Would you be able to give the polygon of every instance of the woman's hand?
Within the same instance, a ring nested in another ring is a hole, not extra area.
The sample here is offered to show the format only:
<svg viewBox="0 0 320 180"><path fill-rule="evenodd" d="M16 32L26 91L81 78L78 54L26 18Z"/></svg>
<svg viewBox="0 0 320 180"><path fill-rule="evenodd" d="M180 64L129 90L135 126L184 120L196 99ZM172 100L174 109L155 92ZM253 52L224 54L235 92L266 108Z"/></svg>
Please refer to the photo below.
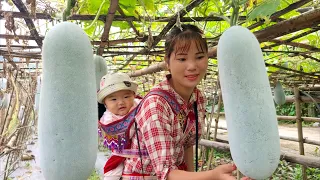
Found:
<svg viewBox="0 0 320 180"><path fill-rule="evenodd" d="M232 177L232 172L236 170L238 168L233 164L224 164L226 165L221 165L212 170L213 175L213 179L216 180L236 180L236 179L233 175ZM240 180L250 180L250 178L246 177L244 177Z"/></svg>

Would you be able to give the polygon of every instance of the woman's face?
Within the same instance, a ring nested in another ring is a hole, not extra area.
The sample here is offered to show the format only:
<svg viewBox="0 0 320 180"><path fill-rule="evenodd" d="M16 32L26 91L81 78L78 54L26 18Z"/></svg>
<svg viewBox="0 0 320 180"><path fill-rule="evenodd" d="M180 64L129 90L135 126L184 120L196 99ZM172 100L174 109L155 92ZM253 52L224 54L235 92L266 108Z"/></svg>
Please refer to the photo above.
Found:
<svg viewBox="0 0 320 180"><path fill-rule="evenodd" d="M206 72L208 65L208 56L207 52L203 52L199 46L199 44L197 48L196 41L190 41L191 44L185 44L186 47L176 49L171 53L169 61L167 65L172 76L172 81L176 89L179 88L192 90L197 86L204 76Z"/></svg>

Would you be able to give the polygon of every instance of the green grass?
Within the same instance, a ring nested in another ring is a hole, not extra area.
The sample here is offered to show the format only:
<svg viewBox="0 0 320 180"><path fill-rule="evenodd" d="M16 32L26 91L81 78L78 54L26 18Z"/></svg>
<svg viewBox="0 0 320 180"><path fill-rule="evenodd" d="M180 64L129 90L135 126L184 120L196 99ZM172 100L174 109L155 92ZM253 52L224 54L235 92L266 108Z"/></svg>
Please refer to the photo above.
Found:
<svg viewBox="0 0 320 180"><path fill-rule="evenodd" d="M99 174L96 169L92 172L92 173L88 179L89 180L100 180Z"/></svg>
<svg viewBox="0 0 320 180"><path fill-rule="evenodd" d="M302 180L302 166L299 164L295 164L287 162L283 160L279 162L279 164L273 175L268 179L277 180ZM230 152L225 152L221 151L213 150L214 154L214 159L212 162L214 167L224 164L228 163L232 163L232 158ZM306 172L307 174L307 179L310 180L320 180L320 168L307 168ZM319 151L318 148L317 151Z"/></svg>

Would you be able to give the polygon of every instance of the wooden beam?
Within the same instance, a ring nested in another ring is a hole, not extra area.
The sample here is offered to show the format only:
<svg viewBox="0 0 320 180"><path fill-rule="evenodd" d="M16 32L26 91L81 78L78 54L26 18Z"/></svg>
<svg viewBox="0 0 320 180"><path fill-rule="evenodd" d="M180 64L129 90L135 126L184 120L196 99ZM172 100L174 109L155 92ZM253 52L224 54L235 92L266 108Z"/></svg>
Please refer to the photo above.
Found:
<svg viewBox="0 0 320 180"><path fill-rule="evenodd" d="M42 61L38 60L31 60L27 63L42 63ZM14 63L18 64L25 64L28 62L24 61L19 61ZM1 65L3 62L0 62ZM1 70L1 69L0 68L0 70Z"/></svg>
<svg viewBox="0 0 320 180"><path fill-rule="evenodd" d="M131 28L132 28L138 37L143 36L145 35L141 35L139 31L137 30L132 22L133 21L127 20L126 20ZM118 5L117 9L118 11L121 15L121 16L125 17L125 15L123 11L119 5Z"/></svg>
<svg viewBox="0 0 320 180"><path fill-rule="evenodd" d="M320 59L318 59L314 57L309 55L302 54L300 55L306 59L308 59L308 58L312 60L314 60L318 62L320 62Z"/></svg>
<svg viewBox="0 0 320 180"><path fill-rule="evenodd" d="M311 91L320 91L320 85L316 85L314 86L305 86L299 87L300 90Z"/></svg>
<svg viewBox="0 0 320 180"><path fill-rule="evenodd" d="M320 118L312 117L301 117L302 121L309 122L320 122ZM296 121L297 117L295 116L277 116L278 121L279 120L283 120Z"/></svg>
<svg viewBox="0 0 320 180"><path fill-rule="evenodd" d="M314 73L307 73L300 71L284 67L279 65L267 63L264 64L267 66L274 67L288 71L294 72L302 75L313 77L316 79L319 79L319 75L317 75Z"/></svg>
<svg viewBox="0 0 320 180"><path fill-rule="evenodd" d="M178 13L171 17L167 24L158 35L154 39L153 37L153 41L151 45L151 46L148 47L141 50L140 52L141 52L144 54L148 54L150 51L152 49L159 43L161 39L163 39L169 30L175 25L178 15L179 13L179 17L182 17L188 13L186 12L189 12L195 7L202 3L205 0L193 0L190 4L186 6L186 8L179 11ZM130 58L126 64L124 65L129 65L127 64L131 63L129 62L135 58ZM158 69L154 69L150 68L153 70L157 70ZM126 67L124 66L120 67L122 68ZM163 66L162 64L161 66Z"/></svg>
<svg viewBox="0 0 320 180"><path fill-rule="evenodd" d="M38 46L34 46L22 45L10 45L10 48L15 49L13 48L20 49L38 49L39 47ZM0 48L7 48L7 45L0 45ZM1 37L1 33L0 35Z"/></svg>
<svg viewBox="0 0 320 180"><path fill-rule="evenodd" d="M307 49L311 51L318 52L320 52L320 49L314 46L312 46L308 44L301 43L295 42L288 42L284 40L275 39L268 41L271 42L283 45L287 45L295 47ZM267 48L263 48L261 49L265 49Z"/></svg>
<svg viewBox="0 0 320 180"><path fill-rule="evenodd" d="M312 28L311 30L301 33L290 38L282 41L286 42L290 42L296 39L303 37L307 35L318 31L319 29L317 26L316 28ZM269 49L273 47L279 46L280 44L278 43L273 44L268 46L262 47L264 48Z"/></svg>
<svg viewBox="0 0 320 180"><path fill-rule="evenodd" d="M172 17L171 17L168 23L162 30L159 34L154 40L150 49L151 49L159 43L159 42L167 33L174 25L176 22L178 15L179 14L176 14ZM204 0L194 0L184 9L180 10L179 15L181 17L182 17L188 13L186 12L189 12L195 7L201 4Z"/></svg>
<svg viewBox="0 0 320 180"><path fill-rule="evenodd" d="M255 32L255 36L257 37L260 42L265 42L271 39L272 39L301 30L309 27L318 26L319 23L320 25L320 9L315 9L304 13L299 16L294 17L288 20L280 22L274 25L268 27L262 30L258 31Z"/></svg>
<svg viewBox="0 0 320 180"><path fill-rule="evenodd" d="M113 21L136 21L141 22L141 19L144 19L145 21L149 21L151 20L155 22L167 22L169 21L171 17L154 17L154 19L149 19L151 18L147 17L140 16L140 18L137 18L133 16L129 16L115 15ZM180 20L182 22L206 21L224 21L224 19L220 17L214 16L209 16L207 17L181 17ZM8 12L12 13L13 18L32 18L29 13L16 12L12 11L6 11L0 10L0 20L4 18L3 12L4 13ZM94 20L96 16L97 15L83 15L75 14L70 16L66 19L71 20ZM40 19L53 20L53 16L47 13L36 13L35 16L36 19ZM106 20L107 15L99 15L98 20L105 22ZM239 20L245 20L248 18L245 16L241 16L240 15Z"/></svg>
<svg viewBox="0 0 320 180"><path fill-rule="evenodd" d="M12 57L24 58L37 59L41 59L41 57L42 59L41 54L25 54L19 53L21 54L14 54L4 53L0 55L3 56L8 56L10 55Z"/></svg>
<svg viewBox="0 0 320 180"><path fill-rule="evenodd" d="M22 12L6 11L0 10L0 20L4 18L3 12L4 13L12 13L12 17L15 18L30 18L30 19L34 17L31 17L29 13ZM36 19L42 19L53 20L52 16L50 14L44 13L36 13L35 16Z"/></svg>
<svg viewBox="0 0 320 180"><path fill-rule="evenodd" d="M137 21L141 22L141 19L144 19L145 21L162 22L169 22L171 17L153 17L155 18L150 20L150 19L151 18L147 17L140 16L140 18L136 18L133 16L123 16L115 15L113 21ZM181 17L180 20L181 22L185 22L204 21L224 21L224 19L220 17L214 16L210 16L206 17ZM95 16L96 15L73 15L69 16L68 20L94 20ZM107 15L101 15L97 18L100 20L104 22L105 22L106 16ZM239 20L245 20L248 19L244 16L241 16L240 15Z"/></svg>
<svg viewBox="0 0 320 180"><path fill-rule="evenodd" d="M29 28L31 36L33 36L34 37L37 44L41 49L42 47L42 40L39 35L34 24L32 19L29 17L24 18L25 21L28 28ZM20 12L24 13L29 14L29 13L26 7L22 1L20 0L12 0L12 1L19 10Z"/></svg>
<svg viewBox="0 0 320 180"><path fill-rule="evenodd" d="M14 36L16 35L1 34L0 33L0 38L11 39L16 39L16 37L19 41L20 39L23 40L34 40L37 38L33 36L23 35L18 35ZM38 39L40 39L41 41L45 38L43 36L39 36Z"/></svg>
<svg viewBox="0 0 320 180"><path fill-rule="evenodd" d="M103 51L103 54L107 54L122 55L153 55L164 54L164 51L150 51L147 53L148 52L138 51L133 52L125 51Z"/></svg>
<svg viewBox="0 0 320 180"><path fill-rule="evenodd" d="M296 163L307 166L311 168L320 168L320 158L318 157L314 157L299 155L282 151L281 150L281 155L279 158L283 160L285 160L289 162ZM201 139L199 143L201 145L206 147L210 147L215 149L223 151L230 152L230 148L229 144L212 141L203 139Z"/></svg>
<svg viewBox="0 0 320 180"><path fill-rule="evenodd" d="M300 96L300 98L301 102L306 103L313 103L312 99L306 96ZM286 102L295 102L294 96L290 95L291 96L286 96ZM313 97L313 98L316 102L320 103L320 97Z"/></svg>
<svg viewBox="0 0 320 180"><path fill-rule="evenodd" d="M149 68L143 68L145 69L138 70L134 72L129 73L127 74L131 77L136 77L148 74L159 72L165 69L166 67L165 63L155 63L157 64L153 64L148 67Z"/></svg>
<svg viewBox="0 0 320 180"><path fill-rule="evenodd" d="M274 13L270 16L270 20L273 21L283 15L291 11L296 9L297 8L302 6L312 1L313 0L300 0L300 1L290 4L290 5L283 9ZM248 29L253 29L264 24L265 21L263 20L260 21L254 24L249 26Z"/></svg>

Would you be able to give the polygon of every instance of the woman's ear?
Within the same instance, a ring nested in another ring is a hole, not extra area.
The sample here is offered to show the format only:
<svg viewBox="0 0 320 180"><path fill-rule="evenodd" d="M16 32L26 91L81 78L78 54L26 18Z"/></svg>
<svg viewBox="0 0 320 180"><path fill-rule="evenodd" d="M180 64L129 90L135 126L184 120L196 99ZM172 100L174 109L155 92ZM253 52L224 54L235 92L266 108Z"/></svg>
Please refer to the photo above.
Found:
<svg viewBox="0 0 320 180"><path fill-rule="evenodd" d="M169 59L166 55L164 59L165 61L165 65L166 71L167 69L170 73L169 63Z"/></svg>

